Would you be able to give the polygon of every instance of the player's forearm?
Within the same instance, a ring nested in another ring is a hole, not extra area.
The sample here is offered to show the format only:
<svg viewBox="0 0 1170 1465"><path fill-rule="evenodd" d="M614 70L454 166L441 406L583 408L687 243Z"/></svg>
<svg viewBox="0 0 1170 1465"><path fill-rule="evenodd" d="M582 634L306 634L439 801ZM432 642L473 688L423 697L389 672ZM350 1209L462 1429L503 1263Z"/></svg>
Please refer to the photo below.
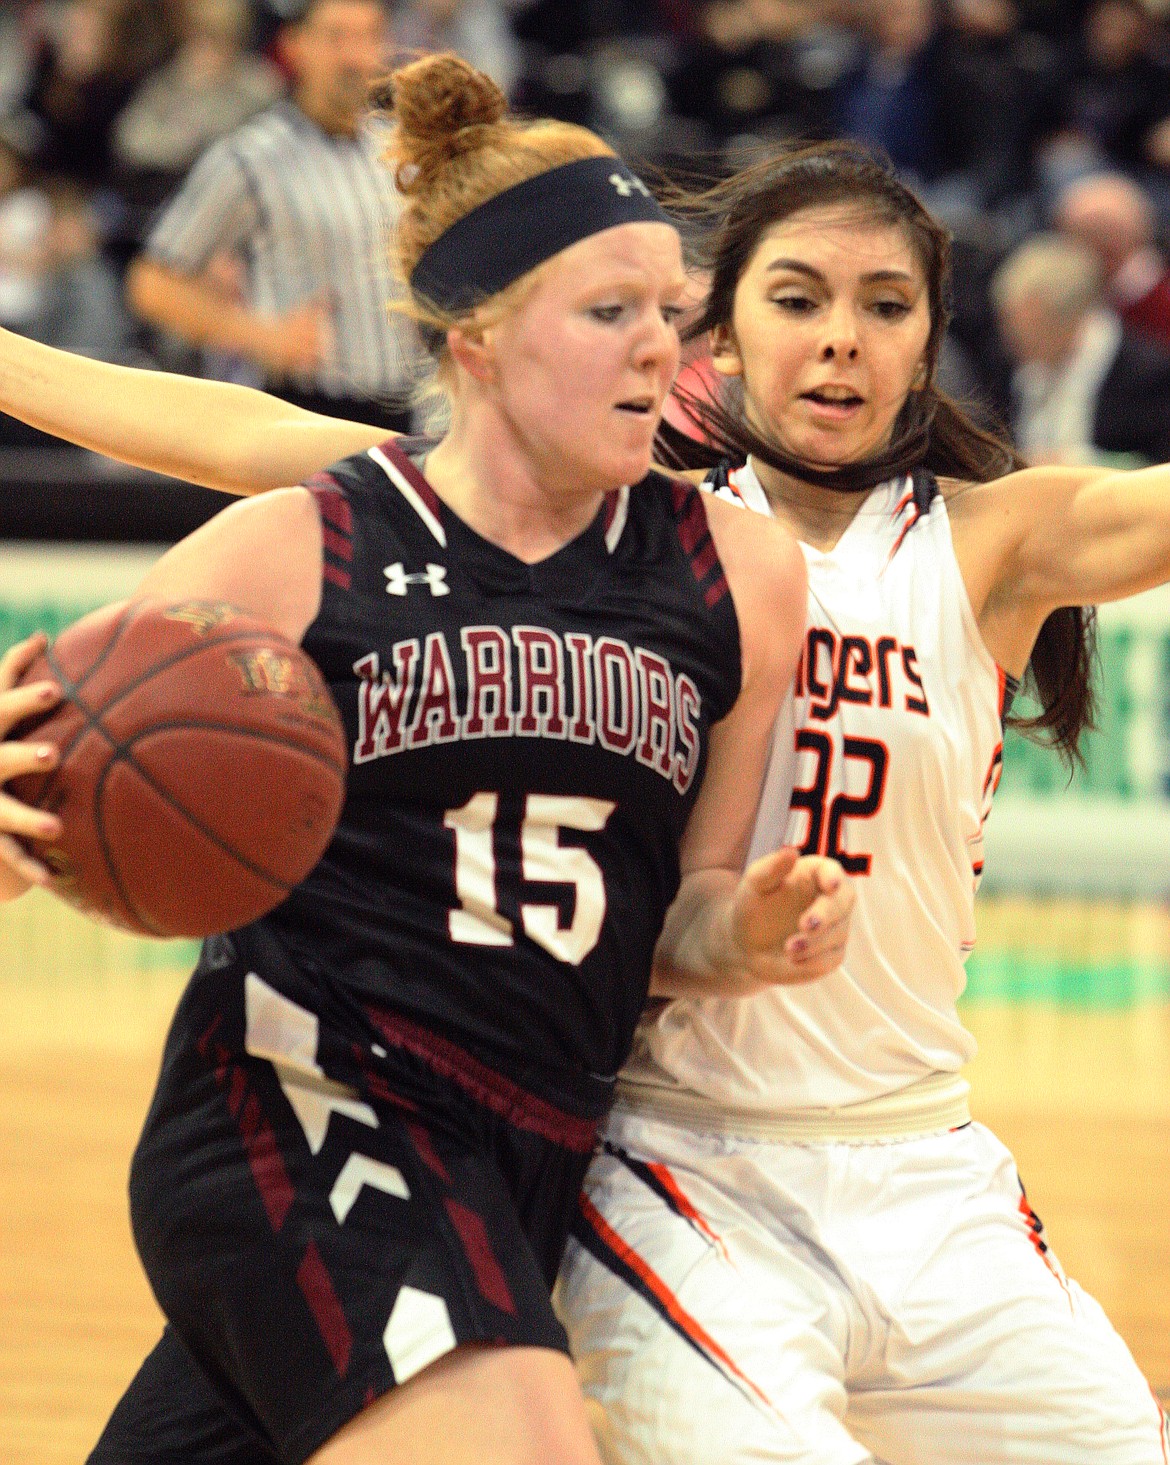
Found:
<svg viewBox="0 0 1170 1465"><path fill-rule="evenodd" d="M329 463L379 440L378 431L317 416L258 391L240 386L110 364L60 351L0 329L0 410L54 436L141 468L175 476L219 490L244 495L297 482Z"/></svg>
<svg viewBox="0 0 1170 1465"><path fill-rule="evenodd" d="M742 956L732 938L731 914L732 903L739 876L727 870L702 871L685 877L669 910L655 951L649 994L659 997L691 997L740 995L747 977Z"/></svg>

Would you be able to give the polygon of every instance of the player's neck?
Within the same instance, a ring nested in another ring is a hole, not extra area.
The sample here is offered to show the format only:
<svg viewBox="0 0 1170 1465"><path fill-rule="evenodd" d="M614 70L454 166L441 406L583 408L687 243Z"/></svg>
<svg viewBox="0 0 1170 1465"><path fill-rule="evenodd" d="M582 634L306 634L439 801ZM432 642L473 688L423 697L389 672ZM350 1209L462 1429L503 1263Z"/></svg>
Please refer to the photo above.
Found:
<svg viewBox="0 0 1170 1465"><path fill-rule="evenodd" d="M791 476L753 458L752 466L769 501L774 517L792 532L797 539L822 552L830 552L837 544L857 514L870 490L866 489L846 493L812 484Z"/></svg>
<svg viewBox="0 0 1170 1465"><path fill-rule="evenodd" d="M455 412L450 430L427 458L426 477L441 499L479 535L527 563L536 563L557 551L587 528L598 512L606 490L565 492L566 481L572 478L560 464L535 462L494 414Z"/></svg>

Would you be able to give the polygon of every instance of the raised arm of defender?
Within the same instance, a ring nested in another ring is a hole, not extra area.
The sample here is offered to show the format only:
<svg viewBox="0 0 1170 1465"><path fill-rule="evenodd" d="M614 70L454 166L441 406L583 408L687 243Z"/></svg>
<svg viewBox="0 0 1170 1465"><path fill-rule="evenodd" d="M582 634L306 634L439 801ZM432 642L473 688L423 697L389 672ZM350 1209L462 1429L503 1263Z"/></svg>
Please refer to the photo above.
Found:
<svg viewBox="0 0 1170 1465"><path fill-rule="evenodd" d="M382 429L310 413L260 391L236 385L111 364L60 351L0 329L0 409L40 430L137 467L171 475L221 491L243 496L299 482L330 463L381 442L389 435Z"/></svg>
<svg viewBox="0 0 1170 1465"><path fill-rule="evenodd" d="M1095 604L1123 598L1170 580L1170 465L1118 472L1101 467L1041 467L1022 470L989 483L964 487L947 495L956 551L985 643L999 664L1016 675L1025 668L1041 624L1056 607Z"/></svg>

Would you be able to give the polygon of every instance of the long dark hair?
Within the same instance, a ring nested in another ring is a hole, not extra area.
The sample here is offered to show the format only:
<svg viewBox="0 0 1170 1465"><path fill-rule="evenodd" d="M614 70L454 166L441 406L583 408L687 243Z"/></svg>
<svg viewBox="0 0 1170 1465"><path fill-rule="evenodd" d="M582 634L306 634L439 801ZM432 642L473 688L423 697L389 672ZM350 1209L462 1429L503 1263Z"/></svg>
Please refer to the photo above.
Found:
<svg viewBox="0 0 1170 1465"><path fill-rule="evenodd" d="M712 466L726 459L741 463L750 455L803 482L851 493L918 468L970 482L987 482L1027 465L1005 438L977 424L963 408L939 389L934 374L949 315L950 235L899 180L887 163L856 143L837 141L770 151L768 157L705 189L672 188L665 201L684 221L698 227L691 242L698 262L710 271L711 285L703 311L685 332L687 340L732 324L736 289L765 231L790 215L809 208L840 204L856 205L860 218L901 227L921 264L927 281L930 318L924 385L911 391L896 420L890 444L878 455L829 470L797 459L747 421L734 386L715 397L679 388L675 399L704 441L665 426L658 443L660 460L679 468ZM1008 720L1027 734L1052 744L1070 765L1081 760L1079 744L1082 733L1094 725L1095 613L1091 607L1066 607L1052 612L1041 628L1030 657L1026 688L1041 707L1035 716L1016 715Z"/></svg>

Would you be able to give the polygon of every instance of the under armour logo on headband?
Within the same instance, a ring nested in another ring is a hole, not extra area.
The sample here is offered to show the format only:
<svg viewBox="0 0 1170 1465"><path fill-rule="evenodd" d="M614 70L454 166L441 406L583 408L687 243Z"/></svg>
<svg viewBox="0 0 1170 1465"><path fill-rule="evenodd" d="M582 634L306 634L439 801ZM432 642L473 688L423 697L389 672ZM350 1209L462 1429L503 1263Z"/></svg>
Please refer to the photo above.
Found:
<svg viewBox="0 0 1170 1465"><path fill-rule="evenodd" d="M646 198L651 198L650 191L642 180L635 176L614 172L609 176L609 181L621 197L628 198L636 191Z"/></svg>

